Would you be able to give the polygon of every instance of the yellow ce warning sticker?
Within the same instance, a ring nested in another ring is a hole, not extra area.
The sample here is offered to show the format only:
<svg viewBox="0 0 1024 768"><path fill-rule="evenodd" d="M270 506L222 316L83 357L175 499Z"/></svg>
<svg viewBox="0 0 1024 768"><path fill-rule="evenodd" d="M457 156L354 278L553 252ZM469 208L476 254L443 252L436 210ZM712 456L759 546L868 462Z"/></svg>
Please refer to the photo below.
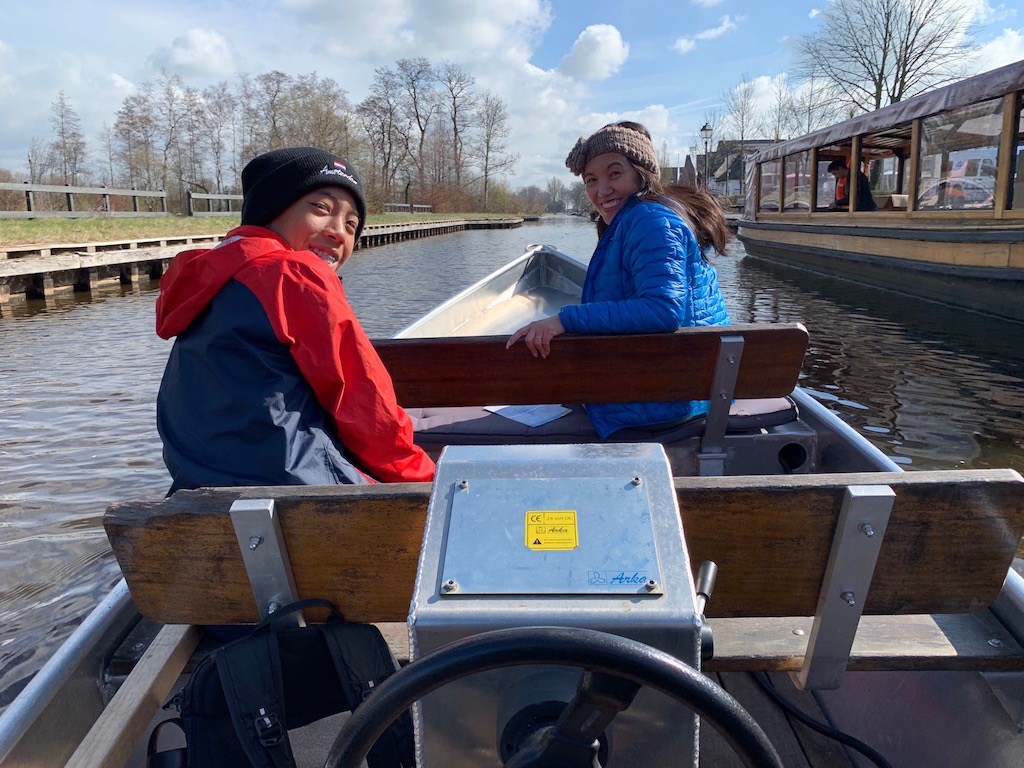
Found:
<svg viewBox="0 0 1024 768"><path fill-rule="evenodd" d="M578 546L577 514L575 510L550 510L546 511L527 511L525 518L525 545L532 550L572 550Z"/></svg>

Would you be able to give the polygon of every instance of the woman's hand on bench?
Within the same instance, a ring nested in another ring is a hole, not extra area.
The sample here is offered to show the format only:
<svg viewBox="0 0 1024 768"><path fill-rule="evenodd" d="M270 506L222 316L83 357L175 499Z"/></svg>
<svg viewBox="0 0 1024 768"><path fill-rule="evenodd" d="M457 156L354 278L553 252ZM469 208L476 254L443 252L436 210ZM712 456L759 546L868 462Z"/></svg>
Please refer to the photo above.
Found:
<svg viewBox="0 0 1024 768"><path fill-rule="evenodd" d="M506 349L511 348L521 337L534 357L546 358L550 352L550 342L555 336L565 333L565 329L558 316L554 315L531 323L515 331L509 339L506 345Z"/></svg>

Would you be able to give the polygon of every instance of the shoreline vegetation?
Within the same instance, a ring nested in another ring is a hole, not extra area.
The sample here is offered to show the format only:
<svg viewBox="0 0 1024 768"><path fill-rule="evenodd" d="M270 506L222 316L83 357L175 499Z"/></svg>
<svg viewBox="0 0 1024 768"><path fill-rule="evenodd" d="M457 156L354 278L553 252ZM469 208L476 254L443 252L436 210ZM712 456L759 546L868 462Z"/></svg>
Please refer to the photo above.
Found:
<svg viewBox="0 0 1024 768"><path fill-rule="evenodd" d="M233 215L202 217L114 217L96 216L62 219L0 219L0 246L22 246L79 243L117 242L126 240L193 235L222 234L239 225L238 213ZM367 226L391 224L424 223L457 219L505 219L518 217L522 214L464 213L440 214L419 214L389 213L368 216Z"/></svg>

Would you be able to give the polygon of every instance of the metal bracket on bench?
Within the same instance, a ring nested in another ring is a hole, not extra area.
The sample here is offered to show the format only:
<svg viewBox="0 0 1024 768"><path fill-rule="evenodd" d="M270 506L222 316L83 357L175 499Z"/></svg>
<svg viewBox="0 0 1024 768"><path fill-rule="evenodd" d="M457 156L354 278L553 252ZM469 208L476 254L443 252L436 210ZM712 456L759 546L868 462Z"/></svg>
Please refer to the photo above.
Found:
<svg viewBox="0 0 1024 768"><path fill-rule="evenodd" d="M801 689L818 690L838 688L847 665L895 497L893 490L888 486L848 486L846 490L824 577L802 669L795 676L795 682Z"/></svg>
<svg viewBox="0 0 1024 768"><path fill-rule="evenodd" d="M272 499L235 500L230 509L230 515L261 619L265 620L277 609L298 599L289 559L273 498ZM300 626L305 626L300 611L286 618L296 620Z"/></svg>
<svg viewBox="0 0 1024 768"><path fill-rule="evenodd" d="M716 363L709 400L709 410L706 417L704 432L698 454L699 472L700 476L720 476L724 475L725 453L725 437L745 340L740 335L721 337L718 357Z"/></svg>

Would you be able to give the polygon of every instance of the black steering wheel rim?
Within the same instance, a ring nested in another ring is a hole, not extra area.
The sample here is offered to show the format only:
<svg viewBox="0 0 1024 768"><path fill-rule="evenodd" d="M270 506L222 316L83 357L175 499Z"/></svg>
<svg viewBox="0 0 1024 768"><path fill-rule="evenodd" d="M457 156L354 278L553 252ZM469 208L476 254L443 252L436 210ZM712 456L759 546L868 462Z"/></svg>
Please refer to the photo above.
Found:
<svg viewBox="0 0 1024 768"><path fill-rule="evenodd" d="M487 632L451 643L407 665L379 686L351 715L337 736L324 768L356 768L391 722L414 703L436 689L474 673L519 665L555 665L576 667L618 676L657 690L689 708L722 734L738 755L750 768L784 768L780 757L758 724L733 697L692 667L669 654L634 640L595 630L561 627L522 627Z"/></svg>

